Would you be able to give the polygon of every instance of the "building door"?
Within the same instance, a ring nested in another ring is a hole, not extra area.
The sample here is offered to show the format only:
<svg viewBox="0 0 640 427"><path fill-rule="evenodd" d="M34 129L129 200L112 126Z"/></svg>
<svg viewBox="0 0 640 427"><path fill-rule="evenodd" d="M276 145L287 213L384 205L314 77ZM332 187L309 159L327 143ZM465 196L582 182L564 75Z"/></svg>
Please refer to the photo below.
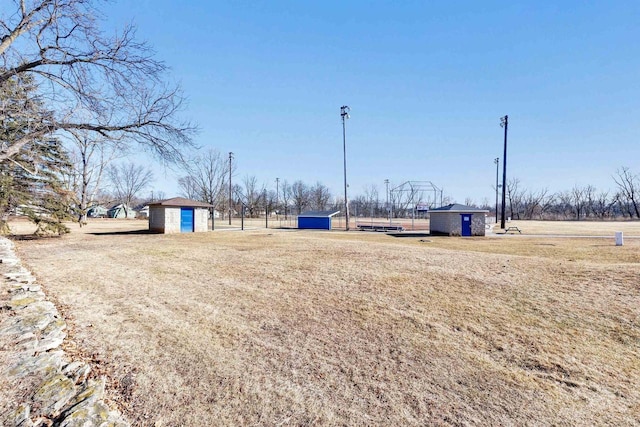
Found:
<svg viewBox="0 0 640 427"><path fill-rule="evenodd" d="M194 231L194 208L181 208L181 212L180 229L181 233L186 233Z"/></svg>
<svg viewBox="0 0 640 427"><path fill-rule="evenodd" d="M472 214L461 214L461 235L464 236L470 236L472 235L471 228L471 222Z"/></svg>

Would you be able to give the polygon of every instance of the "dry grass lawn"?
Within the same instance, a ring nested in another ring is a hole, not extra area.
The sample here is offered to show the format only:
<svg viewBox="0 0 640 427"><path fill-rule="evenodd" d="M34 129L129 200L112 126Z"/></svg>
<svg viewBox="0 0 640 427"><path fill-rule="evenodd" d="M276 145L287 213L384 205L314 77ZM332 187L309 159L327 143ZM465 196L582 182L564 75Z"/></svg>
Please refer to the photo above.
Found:
<svg viewBox="0 0 640 427"><path fill-rule="evenodd" d="M506 223L506 226L516 226L522 229L522 233L526 235L530 234L535 235L560 235L591 236L611 236L612 239L616 231L622 231L626 235L640 237L640 221L636 220L614 221L514 221ZM496 226L496 233L501 231L498 223Z"/></svg>
<svg viewBox="0 0 640 427"><path fill-rule="evenodd" d="M38 277L72 326L67 348L93 360L110 379L110 395L136 425L632 425L640 424L640 239L627 239L623 247L615 247L612 239L503 236L480 238L391 237L380 233L288 231L282 230L227 231L181 235L120 234L108 232L146 228L143 221L98 221L61 238L16 241L20 256ZM640 223L616 224L627 235L640 235ZM517 224L527 232L544 224ZM578 234L597 234L586 224Z"/></svg>

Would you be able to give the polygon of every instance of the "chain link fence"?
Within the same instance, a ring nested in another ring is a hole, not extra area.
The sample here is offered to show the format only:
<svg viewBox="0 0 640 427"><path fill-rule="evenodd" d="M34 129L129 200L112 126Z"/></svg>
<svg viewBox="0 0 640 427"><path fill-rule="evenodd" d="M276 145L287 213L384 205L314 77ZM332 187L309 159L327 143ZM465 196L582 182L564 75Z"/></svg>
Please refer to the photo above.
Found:
<svg viewBox="0 0 640 427"><path fill-rule="evenodd" d="M409 207L405 206L401 209L389 207L382 203L367 204L363 203L352 203L350 207L350 215L349 226L350 230L371 229L373 225L380 225L401 226L406 230L419 230L423 231L429 229L428 207L421 205ZM229 221L228 215L223 215L219 213L209 220L210 228L215 230L238 229L254 229L267 228L298 229L297 214L287 214L269 213L266 217L264 211L252 217L234 213ZM332 228L336 230L346 230L346 222L344 212L332 217Z"/></svg>

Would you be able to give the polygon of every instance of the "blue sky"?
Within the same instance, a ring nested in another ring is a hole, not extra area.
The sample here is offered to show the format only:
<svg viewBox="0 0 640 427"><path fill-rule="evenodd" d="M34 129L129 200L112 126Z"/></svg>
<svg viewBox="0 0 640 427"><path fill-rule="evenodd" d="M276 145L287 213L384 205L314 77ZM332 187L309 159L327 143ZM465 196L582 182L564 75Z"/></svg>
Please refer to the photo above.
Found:
<svg viewBox="0 0 640 427"><path fill-rule="evenodd" d="M339 112L340 105L351 106L351 118L347 123L348 178L351 197L363 192L364 187L375 183L383 195L385 178L396 184L409 180L431 181L457 202L494 200L495 157L502 158L503 134L498 118L508 113L510 120L507 177L517 177L529 189L569 190L575 185L594 185L600 190L615 190L612 176L621 165L640 173L640 1L583 2L425 1L381 2L345 1L301 2L297 1L235 2L140 0L109 5L109 21L117 26L132 20L138 27L138 38L148 41L171 68L173 78L180 82L189 101L184 115L201 127L195 143L235 154L238 179L250 174L274 189L276 177L287 181L323 182L336 196L342 192L342 130ZM177 191L176 174L156 167L156 188L172 197Z"/></svg>

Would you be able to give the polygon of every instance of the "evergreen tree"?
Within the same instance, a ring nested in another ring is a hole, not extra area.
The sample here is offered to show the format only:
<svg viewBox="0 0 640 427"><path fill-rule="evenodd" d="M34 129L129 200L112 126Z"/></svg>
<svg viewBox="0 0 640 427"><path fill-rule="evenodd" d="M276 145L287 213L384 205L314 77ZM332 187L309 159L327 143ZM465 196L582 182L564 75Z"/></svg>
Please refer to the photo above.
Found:
<svg viewBox="0 0 640 427"><path fill-rule="evenodd" d="M69 231L61 222L70 218L72 197L64 188L61 178L63 172L71 167L68 156L59 140L51 137L34 139L23 145L16 154L0 164L0 232L8 233L7 221L9 214L21 212L38 225L36 233L40 234L51 233L62 234ZM23 138L33 125L33 117L44 117L48 115L36 95L36 86L31 77L22 75L14 77L0 84L0 141L11 141Z"/></svg>

